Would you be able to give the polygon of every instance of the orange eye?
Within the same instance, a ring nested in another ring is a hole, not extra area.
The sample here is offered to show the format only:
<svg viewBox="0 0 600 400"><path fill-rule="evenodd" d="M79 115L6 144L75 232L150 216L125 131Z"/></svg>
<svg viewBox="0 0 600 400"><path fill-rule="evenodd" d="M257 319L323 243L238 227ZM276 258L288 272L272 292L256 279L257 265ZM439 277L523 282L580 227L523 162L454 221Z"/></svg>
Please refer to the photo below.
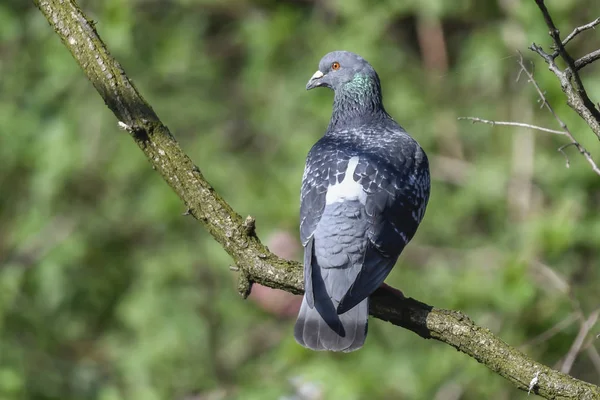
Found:
<svg viewBox="0 0 600 400"><path fill-rule="evenodd" d="M340 64L337 62L333 62L331 65L331 69L334 70L338 70L340 68Z"/></svg>

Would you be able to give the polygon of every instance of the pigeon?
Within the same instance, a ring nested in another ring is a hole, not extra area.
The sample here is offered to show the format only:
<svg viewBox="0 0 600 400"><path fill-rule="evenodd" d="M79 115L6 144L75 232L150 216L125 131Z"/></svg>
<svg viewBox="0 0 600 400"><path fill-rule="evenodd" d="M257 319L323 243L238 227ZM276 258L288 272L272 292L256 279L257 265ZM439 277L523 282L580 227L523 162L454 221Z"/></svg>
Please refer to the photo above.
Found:
<svg viewBox="0 0 600 400"><path fill-rule="evenodd" d="M367 334L369 303L369 297L383 282L394 266L401 252L414 235L424 215L430 194L430 176L428 159L423 149L384 109L379 77L371 65L359 55L345 51L335 51L325 55L320 61L319 68L307 83L306 90L324 86L334 91L333 111L326 133L309 151L302 180L300 215L300 235L304 250L304 276L305 292L294 330L295 340L308 349L350 352L362 348Z"/></svg>

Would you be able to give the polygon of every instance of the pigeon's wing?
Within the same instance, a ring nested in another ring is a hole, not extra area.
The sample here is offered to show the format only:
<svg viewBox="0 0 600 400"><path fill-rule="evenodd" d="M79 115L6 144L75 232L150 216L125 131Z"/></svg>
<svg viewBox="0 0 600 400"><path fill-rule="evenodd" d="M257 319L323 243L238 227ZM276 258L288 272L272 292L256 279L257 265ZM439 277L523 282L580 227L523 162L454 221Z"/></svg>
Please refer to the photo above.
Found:
<svg viewBox="0 0 600 400"><path fill-rule="evenodd" d="M365 206L365 212L370 223L368 234L369 243L365 252L362 268L353 284L338 306L338 313L340 314L352 308L376 290L383 282L393 267L404 247L413 237L423 217L429 196L430 179L427 157L415 141L406 136L401 144L395 147L399 149L390 157L376 156L362 158L355 171L354 178L362 185L367 194Z"/></svg>
<svg viewBox="0 0 600 400"><path fill-rule="evenodd" d="M312 236L322 216L326 203L326 196L329 186L341 182L344 178L348 163L349 157L343 149L336 148L335 144L323 137L311 150L308 155L303 177L301 191L300 220L300 230L301 242L305 247Z"/></svg>
<svg viewBox="0 0 600 400"><path fill-rule="evenodd" d="M429 198L430 182L429 167L427 157L416 141L406 135L399 149L389 161L380 163L380 167L372 179L366 178L370 185L365 206L372 226L369 231L369 239L383 256L397 258L405 246L413 237L424 215ZM365 180L363 173L358 182ZM368 165L363 168L368 171Z"/></svg>
<svg viewBox="0 0 600 400"><path fill-rule="evenodd" d="M325 137L314 145L308 155L303 177L301 191L300 222L300 233L301 241L304 247L304 269L306 300L310 308L314 308L314 298L312 284L313 235L326 206L326 196L329 186L342 181L345 175L349 158L346 153L338 148Z"/></svg>

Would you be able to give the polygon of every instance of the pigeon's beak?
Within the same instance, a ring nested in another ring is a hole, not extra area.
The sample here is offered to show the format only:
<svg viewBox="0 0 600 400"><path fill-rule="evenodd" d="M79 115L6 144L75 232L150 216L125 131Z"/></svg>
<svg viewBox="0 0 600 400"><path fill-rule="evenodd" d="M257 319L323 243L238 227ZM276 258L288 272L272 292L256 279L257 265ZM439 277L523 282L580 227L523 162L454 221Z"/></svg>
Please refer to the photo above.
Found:
<svg viewBox="0 0 600 400"><path fill-rule="evenodd" d="M324 74L319 70L317 70L312 76L309 80L306 86L306 90L309 90L322 85L322 83L321 79L323 78Z"/></svg>

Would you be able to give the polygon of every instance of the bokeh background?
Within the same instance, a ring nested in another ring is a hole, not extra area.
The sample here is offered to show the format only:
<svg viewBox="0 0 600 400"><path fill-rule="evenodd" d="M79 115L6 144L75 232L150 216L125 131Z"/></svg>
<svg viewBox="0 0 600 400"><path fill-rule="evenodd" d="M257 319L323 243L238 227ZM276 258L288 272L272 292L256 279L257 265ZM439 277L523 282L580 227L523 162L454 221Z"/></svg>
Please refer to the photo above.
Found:
<svg viewBox="0 0 600 400"><path fill-rule="evenodd" d="M600 307L600 179L575 149L569 147L570 169L557 148L567 142L560 136L518 128L496 127L456 120L461 116L528 122L558 129L555 119L541 106L533 87L518 72L516 50L535 63L535 75L551 103L576 136L600 163L600 146L588 127L567 107L558 82L541 60L525 48L533 41L549 48L548 30L534 1L354 0L80 0L80 4L131 78L213 185L240 214L255 216L260 237L278 254L299 259L298 226L299 189L306 153L327 127L333 95L326 90L305 91L304 86L325 53L340 48L360 53L374 65L382 80L387 110L428 150L433 172L432 198L423 224L387 281L408 295L439 307L460 310L539 361L560 369L585 319ZM299 298L258 287L246 302L239 297L229 258L195 220L181 215L185 209L108 110L39 11L27 0L3 0L0 4L0 399L144 399L218 400L223 399L523 399L527 396L474 360L448 346L374 319L365 348L353 354L326 354L307 351L296 344L291 333ZM600 15L598 0L550 0L546 1L563 35ZM591 329L570 372L579 378L600 385L599 324ZM590 30L568 45L575 57L600 47L600 32ZM600 101L600 62L585 68L581 76L593 100Z"/></svg>

